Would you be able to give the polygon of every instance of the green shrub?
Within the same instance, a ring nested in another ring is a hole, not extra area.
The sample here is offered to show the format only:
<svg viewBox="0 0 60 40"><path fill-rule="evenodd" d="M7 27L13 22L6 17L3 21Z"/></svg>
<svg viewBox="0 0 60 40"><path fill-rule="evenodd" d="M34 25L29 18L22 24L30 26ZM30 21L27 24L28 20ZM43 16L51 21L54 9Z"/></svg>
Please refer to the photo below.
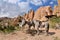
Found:
<svg viewBox="0 0 60 40"><path fill-rule="evenodd" d="M60 17L54 17L50 18L50 19L49 23L51 28L54 28L56 24L56 23L60 23Z"/></svg>
<svg viewBox="0 0 60 40"><path fill-rule="evenodd" d="M16 27L12 26L5 27L3 28L0 24L0 31L4 33L10 33L16 31L14 30L19 30L20 29L17 25Z"/></svg>
<svg viewBox="0 0 60 40"><path fill-rule="evenodd" d="M8 27L3 27L5 28L0 27L0 31L4 32L5 33L9 33L14 31L16 29L14 27L10 26Z"/></svg>

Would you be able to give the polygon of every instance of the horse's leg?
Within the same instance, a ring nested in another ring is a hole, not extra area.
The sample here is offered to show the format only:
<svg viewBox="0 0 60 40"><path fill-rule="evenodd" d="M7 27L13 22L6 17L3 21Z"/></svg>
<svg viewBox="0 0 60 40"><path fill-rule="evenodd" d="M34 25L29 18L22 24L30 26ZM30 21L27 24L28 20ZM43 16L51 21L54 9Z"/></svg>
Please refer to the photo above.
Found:
<svg viewBox="0 0 60 40"><path fill-rule="evenodd" d="M25 22L20 24L19 23L19 27L21 28L22 31L25 27L26 23Z"/></svg>
<svg viewBox="0 0 60 40"><path fill-rule="evenodd" d="M37 28L37 34L38 36L40 32L39 31L39 25Z"/></svg>
<svg viewBox="0 0 60 40"><path fill-rule="evenodd" d="M46 26L45 27L46 35L48 35L49 29L49 23L44 25Z"/></svg>
<svg viewBox="0 0 60 40"><path fill-rule="evenodd" d="M31 26L32 25L29 25L28 30L30 30Z"/></svg>
<svg viewBox="0 0 60 40"><path fill-rule="evenodd" d="M41 26L42 22L37 22L37 35L41 34L40 33L39 29Z"/></svg>
<svg viewBox="0 0 60 40"><path fill-rule="evenodd" d="M39 27L39 22L35 20L33 21L34 23L34 27L36 31L37 34L39 34L39 29L38 25Z"/></svg>
<svg viewBox="0 0 60 40"><path fill-rule="evenodd" d="M39 35L39 25L35 25L35 27L37 35Z"/></svg>

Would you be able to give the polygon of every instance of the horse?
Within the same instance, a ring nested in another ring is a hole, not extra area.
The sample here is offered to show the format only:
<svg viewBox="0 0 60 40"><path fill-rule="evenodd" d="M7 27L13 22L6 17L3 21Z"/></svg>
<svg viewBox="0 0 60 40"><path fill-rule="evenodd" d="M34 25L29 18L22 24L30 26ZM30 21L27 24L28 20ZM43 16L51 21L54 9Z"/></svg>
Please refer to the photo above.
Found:
<svg viewBox="0 0 60 40"><path fill-rule="evenodd" d="M39 28L42 26L44 26L46 31L46 34L48 34L49 28L49 23L47 22L42 22L38 20L26 21L25 19L21 19L21 20L19 24L20 27L22 27L27 24L29 25L29 28L28 29L29 31L32 25L37 31L37 34L39 34ZM44 24L43 25L43 23L44 23Z"/></svg>

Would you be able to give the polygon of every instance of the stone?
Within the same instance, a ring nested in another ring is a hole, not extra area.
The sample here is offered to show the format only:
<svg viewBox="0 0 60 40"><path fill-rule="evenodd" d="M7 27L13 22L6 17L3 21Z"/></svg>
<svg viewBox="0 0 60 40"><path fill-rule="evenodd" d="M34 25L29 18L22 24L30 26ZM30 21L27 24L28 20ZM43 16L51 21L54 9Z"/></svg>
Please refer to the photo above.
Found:
<svg viewBox="0 0 60 40"><path fill-rule="evenodd" d="M44 17L43 17L39 20L42 21L48 21L48 18Z"/></svg>
<svg viewBox="0 0 60 40"><path fill-rule="evenodd" d="M58 0L58 6L60 6L60 0Z"/></svg>
<svg viewBox="0 0 60 40"><path fill-rule="evenodd" d="M38 8L35 13L34 18L34 20L41 20L43 16L44 17L47 16L51 16L53 12L51 7L49 6L44 6L39 8Z"/></svg>
<svg viewBox="0 0 60 40"><path fill-rule="evenodd" d="M23 17L27 22L29 17L29 14L26 13L26 14L23 15Z"/></svg>
<svg viewBox="0 0 60 40"><path fill-rule="evenodd" d="M29 12L24 15L23 16L24 19L28 21L31 20L33 20L34 15L34 11L32 10L29 11Z"/></svg>
<svg viewBox="0 0 60 40"><path fill-rule="evenodd" d="M34 14L34 12L35 11L31 10L27 13L29 13L29 20L33 20Z"/></svg>
<svg viewBox="0 0 60 40"><path fill-rule="evenodd" d="M60 17L60 7L58 6L54 6L53 15L57 15L55 16Z"/></svg>

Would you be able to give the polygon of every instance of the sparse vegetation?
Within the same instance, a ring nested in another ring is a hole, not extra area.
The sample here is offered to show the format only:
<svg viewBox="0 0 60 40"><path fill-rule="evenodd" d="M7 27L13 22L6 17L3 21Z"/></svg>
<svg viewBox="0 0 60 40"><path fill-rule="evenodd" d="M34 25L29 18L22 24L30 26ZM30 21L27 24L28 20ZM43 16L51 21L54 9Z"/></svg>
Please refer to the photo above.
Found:
<svg viewBox="0 0 60 40"><path fill-rule="evenodd" d="M16 31L14 30L19 30L20 29L17 25L17 27L12 26L4 27L4 29L1 25L0 27L0 31L4 33L10 33Z"/></svg>
<svg viewBox="0 0 60 40"><path fill-rule="evenodd" d="M49 21L50 25L51 28L55 28L56 23L60 23L60 17L55 17L55 16L49 19L51 20Z"/></svg>
<svg viewBox="0 0 60 40"><path fill-rule="evenodd" d="M15 27L14 23L18 24L17 23L17 22L13 20L15 19L9 18L1 18L0 23L0 32L6 33L10 33L15 31L16 30L20 30L19 26L17 24ZM18 20L18 19L17 18L17 20ZM14 22L13 23L13 21L14 21Z"/></svg>

